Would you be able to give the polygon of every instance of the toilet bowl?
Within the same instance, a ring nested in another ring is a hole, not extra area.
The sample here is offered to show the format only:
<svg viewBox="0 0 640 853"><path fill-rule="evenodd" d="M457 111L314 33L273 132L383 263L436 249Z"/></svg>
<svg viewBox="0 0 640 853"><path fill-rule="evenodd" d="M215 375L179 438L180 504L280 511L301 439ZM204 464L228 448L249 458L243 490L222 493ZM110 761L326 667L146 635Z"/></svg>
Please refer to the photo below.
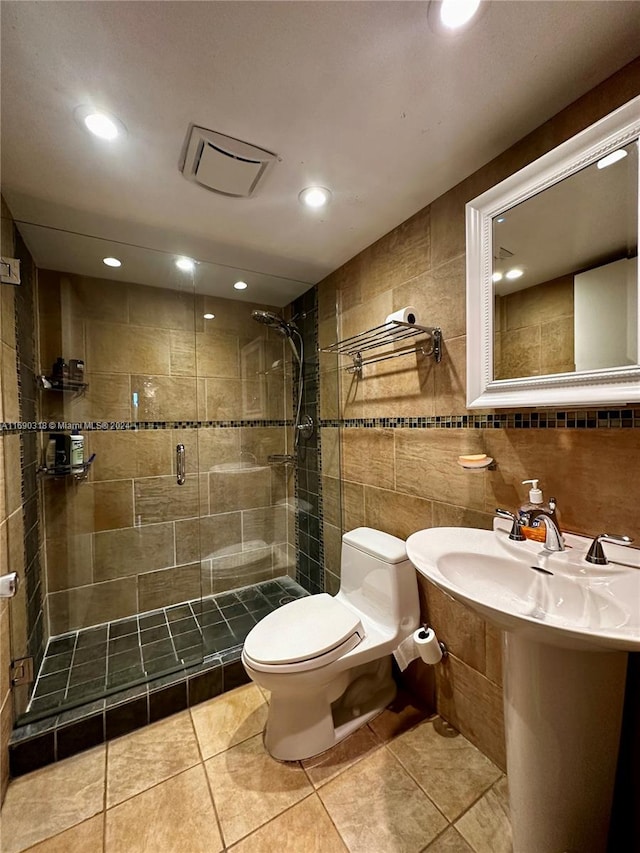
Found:
<svg viewBox="0 0 640 853"><path fill-rule="evenodd" d="M265 746L272 756L280 760L301 760L325 751L378 714L395 697L396 689L391 672L391 652L419 626L419 606L416 573L406 554L405 542L386 533L368 528L358 528L345 534L342 540L340 589L335 597L322 593L293 601L269 614L254 627L246 638L242 654L243 665L253 681L271 692L265 735Z"/></svg>

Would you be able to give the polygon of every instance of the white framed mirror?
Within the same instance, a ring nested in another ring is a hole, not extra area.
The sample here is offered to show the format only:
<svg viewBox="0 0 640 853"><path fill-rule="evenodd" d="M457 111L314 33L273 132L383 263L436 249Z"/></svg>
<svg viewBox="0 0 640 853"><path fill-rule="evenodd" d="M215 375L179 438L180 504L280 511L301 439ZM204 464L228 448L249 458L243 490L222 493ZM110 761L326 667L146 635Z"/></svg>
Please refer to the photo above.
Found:
<svg viewBox="0 0 640 853"><path fill-rule="evenodd" d="M466 209L467 283L467 404L469 408L618 405L640 401L640 283L638 272L640 96L636 98L468 203Z"/></svg>

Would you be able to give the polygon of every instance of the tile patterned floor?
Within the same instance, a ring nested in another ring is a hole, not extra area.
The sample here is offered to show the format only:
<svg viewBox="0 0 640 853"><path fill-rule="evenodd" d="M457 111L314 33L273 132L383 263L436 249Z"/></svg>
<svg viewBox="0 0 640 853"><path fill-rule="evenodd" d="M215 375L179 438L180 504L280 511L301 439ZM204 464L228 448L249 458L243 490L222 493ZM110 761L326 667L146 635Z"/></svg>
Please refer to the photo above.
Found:
<svg viewBox="0 0 640 853"><path fill-rule="evenodd" d="M24 722L90 701L107 693L139 683L196 663L206 657L243 644L247 634L260 619L283 603L308 594L301 586L287 576L245 588L173 606L55 637L49 641Z"/></svg>
<svg viewBox="0 0 640 853"><path fill-rule="evenodd" d="M401 701L333 749L316 758L283 764L275 761L263 750L262 735L269 697L251 683L127 736L10 782L2 814L0 853L222 853L404 853L511 853L506 778L496 766L439 718L427 719L409 703Z"/></svg>

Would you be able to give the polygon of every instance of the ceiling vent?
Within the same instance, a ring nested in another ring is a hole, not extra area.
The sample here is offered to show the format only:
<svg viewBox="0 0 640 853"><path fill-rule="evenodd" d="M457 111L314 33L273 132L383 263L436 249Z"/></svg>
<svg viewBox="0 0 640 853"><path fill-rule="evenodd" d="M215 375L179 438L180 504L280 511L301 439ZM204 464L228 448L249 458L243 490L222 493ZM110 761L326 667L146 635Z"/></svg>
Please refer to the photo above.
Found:
<svg viewBox="0 0 640 853"><path fill-rule="evenodd" d="M189 130L185 145L185 154L181 170L185 178L219 194L232 197L247 197L251 196L268 168L276 159L277 155L252 145L198 126L192 125Z"/></svg>

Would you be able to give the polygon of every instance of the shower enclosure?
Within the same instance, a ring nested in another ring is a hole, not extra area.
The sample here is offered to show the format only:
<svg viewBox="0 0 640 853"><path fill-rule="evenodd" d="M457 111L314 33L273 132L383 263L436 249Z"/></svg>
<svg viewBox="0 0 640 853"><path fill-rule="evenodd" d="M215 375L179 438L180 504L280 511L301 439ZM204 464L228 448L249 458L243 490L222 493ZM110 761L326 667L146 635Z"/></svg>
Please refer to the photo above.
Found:
<svg viewBox="0 0 640 853"><path fill-rule="evenodd" d="M276 307L208 294L232 291L240 272L211 264L176 263L176 256L20 223L16 224L37 265L36 314L37 423L22 426L36 456L41 575L37 597L25 584L12 603L12 658L33 657L35 681L15 693L17 724L33 721L189 667L238 647L255 622L279 604L308 592L296 582L295 460L297 443L304 441L301 412L304 387L304 345L296 325L281 318ZM71 467L64 456L72 432L84 436L84 461ZM118 258L122 266L105 266L103 258ZM281 281L284 294L292 283Z"/></svg>

